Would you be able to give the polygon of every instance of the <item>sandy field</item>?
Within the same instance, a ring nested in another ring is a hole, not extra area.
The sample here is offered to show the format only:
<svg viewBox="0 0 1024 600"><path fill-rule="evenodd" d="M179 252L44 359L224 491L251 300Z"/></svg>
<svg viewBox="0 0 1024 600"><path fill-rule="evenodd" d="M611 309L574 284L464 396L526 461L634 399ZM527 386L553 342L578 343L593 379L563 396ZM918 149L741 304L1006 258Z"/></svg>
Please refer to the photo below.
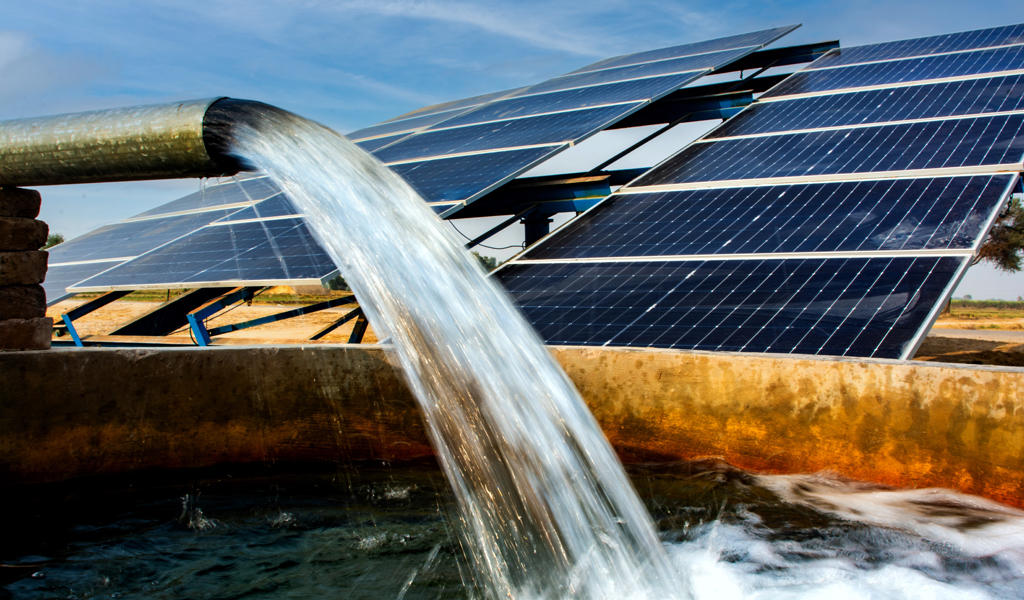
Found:
<svg viewBox="0 0 1024 600"><path fill-rule="evenodd" d="M939 320L915 356L914 360L1024 367L1024 319L991 318L967 320L947 317ZM353 309L343 306L214 337L214 344L265 344L310 343L307 338ZM159 306L158 302L120 300L75 321L80 336L106 335L121 325ZM285 304L254 304L238 306L210 320L209 327L241 322L293 309L297 305ZM347 343L355 321L352 320L315 343ZM57 320L65 312L81 304L86 300L71 299L50 307L47 314ZM166 339L171 342L193 344L189 330L183 327ZM378 340L370 327L363 339L363 343L373 343Z"/></svg>
<svg viewBox="0 0 1024 600"><path fill-rule="evenodd" d="M252 344L310 343L307 338L352 310L353 306L342 306L221 335L214 338L214 343ZM132 301L116 301L75 321L75 327L80 336L106 335L120 326L160 306L159 302ZM295 309L298 305L253 304L237 306L216 316L207 323L208 328L242 322ZM354 318L315 343L347 343L355 322ZM46 313L57 321L63 313L82 304L86 300L70 299L51 306ZM167 337L168 341L193 344L188 327L184 327ZM363 343L373 343L378 340L369 327L363 339Z"/></svg>

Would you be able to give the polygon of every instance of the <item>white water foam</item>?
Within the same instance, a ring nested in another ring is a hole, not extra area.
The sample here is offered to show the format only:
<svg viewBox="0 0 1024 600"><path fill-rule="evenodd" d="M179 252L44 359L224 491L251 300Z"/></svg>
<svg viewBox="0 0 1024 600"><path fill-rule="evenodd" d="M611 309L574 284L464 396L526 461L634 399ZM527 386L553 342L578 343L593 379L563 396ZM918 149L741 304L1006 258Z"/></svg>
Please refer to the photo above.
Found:
<svg viewBox="0 0 1024 600"><path fill-rule="evenodd" d="M752 485L774 492L781 501L777 506L803 507L840 519L827 526L763 524L758 516L741 508L730 517L695 526L683 542L669 543L671 555L679 570L687 576L698 600L883 599L1010 599L1024 597L1024 512L985 499L942 489L894 489L822 475L751 476ZM796 512L786 507L788 519ZM796 534L784 531L791 526Z"/></svg>

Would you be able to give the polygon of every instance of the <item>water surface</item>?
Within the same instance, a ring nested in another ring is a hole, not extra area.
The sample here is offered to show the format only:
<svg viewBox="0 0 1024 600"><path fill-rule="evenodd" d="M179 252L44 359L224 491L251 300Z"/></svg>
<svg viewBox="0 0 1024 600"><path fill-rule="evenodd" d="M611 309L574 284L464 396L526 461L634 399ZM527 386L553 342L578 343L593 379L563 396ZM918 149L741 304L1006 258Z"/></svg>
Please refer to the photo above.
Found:
<svg viewBox="0 0 1024 600"><path fill-rule="evenodd" d="M258 476L220 473L174 484L105 490L102 485L38 487L4 497L5 532L0 547L0 598L219 598L406 598L479 598L486 591L475 584L450 516L458 512L442 472L429 463L383 466L378 463L357 465L334 472L296 472L282 464ZM698 600L825 598L1024 598L1024 514L985 500L944 491L889 490L822 477L760 477L713 461L632 468L629 473L655 523L674 568L688 578Z"/></svg>

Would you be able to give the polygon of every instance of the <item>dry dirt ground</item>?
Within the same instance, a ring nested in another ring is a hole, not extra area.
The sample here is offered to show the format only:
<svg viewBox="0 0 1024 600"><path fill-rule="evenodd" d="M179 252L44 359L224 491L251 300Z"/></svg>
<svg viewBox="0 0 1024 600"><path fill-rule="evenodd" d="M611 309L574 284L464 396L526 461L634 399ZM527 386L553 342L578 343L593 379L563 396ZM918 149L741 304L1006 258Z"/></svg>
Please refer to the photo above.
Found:
<svg viewBox="0 0 1024 600"><path fill-rule="evenodd" d="M343 306L216 336L215 344L265 344L310 343L307 338L352 310L352 306ZM158 302L133 301L116 301L75 321L75 327L80 336L105 335L122 325L160 306ZM247 321L294 309L296 305L255 304L251 305L240 305L207 321L208 328ZM320 340L316 343L347 343L355 322L354 318ZM46 313L57 322L63 313L85 302L85 300L70 299L51 306ZM167 341L189 344L193 343L188 327L184 327L167 337ZM364 344L378 341L369 327L363 339Z"/></svg>
<svg viewBox="0 0 1024 600"><path fill-rule="evenodd" d="M915 360L972 364L1024 367L1024 319L973 319L969 321L953 318L941 318L918 350ZM352 307L340 307L215 337L215 344L264 344L309 343L308 338L349 311ZM80 336L105 335L125 323L157 307L160 303L140 301L117 301L74 322ZM252 304L239 306L210 320L207 327L241 322L293 309L295 305ZM354 324L353 320L321 339L318 343L343 343L348 341ZM73 299L51 306L47 314L59 320L60 315L85 301ZM186 327L171 335L167 340L185 344L194 344ZM371 327L364 337L363 343L373 343L377 341Z"/></svg>
<svg viewBox="0 0 1024 600"><path fill-rule="evenodd" d="M980 364L1001 366L1024 367L1024 318L1006 318L995 315L990 318L959 318L954 314L941 316L913 358L917 360L967 364Z"/></svg>

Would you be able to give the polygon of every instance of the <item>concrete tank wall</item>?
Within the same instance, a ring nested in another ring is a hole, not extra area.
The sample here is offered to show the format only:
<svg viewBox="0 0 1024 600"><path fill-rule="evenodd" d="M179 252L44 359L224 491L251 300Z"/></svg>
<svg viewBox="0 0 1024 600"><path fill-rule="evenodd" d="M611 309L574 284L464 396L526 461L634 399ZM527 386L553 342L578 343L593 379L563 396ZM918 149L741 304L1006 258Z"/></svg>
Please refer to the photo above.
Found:
<svg viewBox="0 0 1024 600"><path fill-rule="evenodd" d="M777 473L832 471L851 478L909 487L944 486L1024 507L1024 369L956 366L925 363L648 350L555 348L551 349L580 390L612 443L627 462L666 461L716 456L747 469ZM154 468L198 468L220 464L294 460L343 462L368 459L394 460L431 454L415 402L379 347L318 345L307 347L130 350L98 349L0 353L0 482L11 485Z"/></svg>

